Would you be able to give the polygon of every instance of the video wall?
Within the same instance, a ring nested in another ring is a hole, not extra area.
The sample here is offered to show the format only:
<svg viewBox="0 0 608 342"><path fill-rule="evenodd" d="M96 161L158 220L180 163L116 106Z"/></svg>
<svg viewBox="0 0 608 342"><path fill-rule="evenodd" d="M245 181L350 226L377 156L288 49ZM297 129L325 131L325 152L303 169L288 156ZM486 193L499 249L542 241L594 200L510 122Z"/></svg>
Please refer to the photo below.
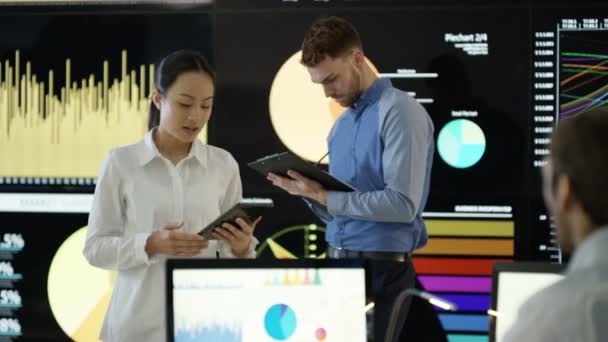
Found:
<svg viewBox="0 0 608 342"><path fill-rule="evenodd" d="M325 98L298 61L302 34L314 19L322 15L347 16L360 31L369 64L380 76L391 79L394 86L407 92L426 108L434 122L436 148L429 199L424 216L430 237L428 245L416 253L414 262L424 288L458 303L460 312L438 314L452 341L487 342L492 261L517 259L562 262L563 258L555 240L555 230L541 200L539 174L547 154L552 130L564 118L605 104L608 91L605 80L608 57L608 15L608 5L564 1L539 5L525 3L455 4L403 1L272 1L219 0L215 1L180 1L179 5L144 1L126 5L100 1L62 2L62 7L51 6L48 1L0 2L0 67L0 220L0 340L64 340L89 341L97 337L115 275L89 266L82 255L87 216L100 163L110 148L139 141L146 132L148 101L156 67L161 57L178 48L200 49L217 69L218 85L213 114L201 140L230 151L239 162L245 197L273 197L276 208L257 228L259 258L324 258L324 226L301 201L275 188L245 164L266 155L289 150L314 163L327 152L325 137L343 108Z"/></svg>

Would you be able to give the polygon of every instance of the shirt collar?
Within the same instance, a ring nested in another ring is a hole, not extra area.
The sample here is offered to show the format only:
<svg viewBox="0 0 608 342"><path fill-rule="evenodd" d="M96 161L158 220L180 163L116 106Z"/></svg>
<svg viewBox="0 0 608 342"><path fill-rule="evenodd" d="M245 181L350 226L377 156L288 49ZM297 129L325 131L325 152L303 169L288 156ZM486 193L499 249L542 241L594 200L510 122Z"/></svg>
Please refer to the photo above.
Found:
<svg viewBox="0 0 608 342"><path fill-rule="evenodd" d="M569 264L568 271L569 272L584 268L593 267L601 264L608 265L608 255L605 250L608 245L608 226L604 226L597 229L593 232L577 247Z"/></svg>
<svg viewBox="0 0 608 342"><path fill-rule="evenodd" d="M384 90L392 86L392 82L387 78L380 78L375 82L366 90L362 94L359 98L353 105L351 109L358 117L368 105L378 101Z"/></svg>
<svg viewBox="0 0 608 342"><path fill-rule="evenodd" d="M140 154L140 166L144 166L156 158L163 158L156 145L153 139L153 135L157 128L154 128L145 135ZM207 155L204 144L197 138L193 142L189 153L185 159L195 158L202 166L206 166Z"/></svg>

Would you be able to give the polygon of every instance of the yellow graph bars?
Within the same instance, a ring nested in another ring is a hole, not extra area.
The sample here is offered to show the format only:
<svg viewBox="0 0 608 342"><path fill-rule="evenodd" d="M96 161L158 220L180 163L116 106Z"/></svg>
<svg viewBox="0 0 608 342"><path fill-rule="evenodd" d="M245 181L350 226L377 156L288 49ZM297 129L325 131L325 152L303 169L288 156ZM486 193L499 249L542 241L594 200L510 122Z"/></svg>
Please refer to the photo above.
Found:
<svg viewBox="0 0 608 342"><path fill-rule="evenodd" d="M13 61L0 61L0 154L3 160L0 164L0 177L57 178L93 178L97 176L101 162L111 148L133 143L141 139L147 130L147 114L149 107L149 95L154 84L154 64L140 65L138 70L129 71L127 63L127 51L123 49L120 79L110 79L109 61L102 62L102 78L98 79L92 74L80 80L73 80L71 71L72 61L68 58L65 62L65 85L56 91L54 70L49 70L47 83L40 81L32 71L31 62L22 63L20 54L17 50Z"/></svg>

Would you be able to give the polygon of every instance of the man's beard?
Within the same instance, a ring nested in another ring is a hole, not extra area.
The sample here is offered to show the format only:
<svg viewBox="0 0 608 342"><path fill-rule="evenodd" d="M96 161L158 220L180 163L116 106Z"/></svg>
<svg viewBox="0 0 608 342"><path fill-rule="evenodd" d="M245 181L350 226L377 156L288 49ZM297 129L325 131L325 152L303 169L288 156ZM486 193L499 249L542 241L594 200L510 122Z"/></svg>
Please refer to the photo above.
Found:
<svg viewBox="0 0 608 342"><path fill-rule="evenodd" d="M354 94L349 96L347 100L344 104L340 104L344 107L352 107L358 101L361 96L361 92L357 91Z"/></svg>
<svg viewBox="0 0 608 342"><path fill-rule="evenodd" d="M351 107L358 101L361 96L362 92L360 88L361 88L361 76L359 73L353 72L353 84L357 85L353 88L344 104L340 104L344 107Z"/></svg>

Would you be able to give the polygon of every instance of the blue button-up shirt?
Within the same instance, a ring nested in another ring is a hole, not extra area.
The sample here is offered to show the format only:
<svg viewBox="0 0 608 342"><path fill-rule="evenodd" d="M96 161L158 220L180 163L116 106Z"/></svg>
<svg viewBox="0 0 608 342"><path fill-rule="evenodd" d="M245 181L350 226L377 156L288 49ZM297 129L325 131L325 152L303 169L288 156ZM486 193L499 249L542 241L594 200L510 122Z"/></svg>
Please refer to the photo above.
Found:
<svg viewBox="0 0 608 342"><path fill-rule="evenodd" d="M355 192L328 191L327 209L309 202L314 212L327 223L326 238L330 245L356 251L384 251L407 252L424 246L427 241L426 229L421 216L428 196L433 155L434 151L433 124L425 109L406 93L393 87L389 79L380 79L364 92L354 105L345 111L334 124L328 138L330 161L329 173L356 188Z"/></svg>

